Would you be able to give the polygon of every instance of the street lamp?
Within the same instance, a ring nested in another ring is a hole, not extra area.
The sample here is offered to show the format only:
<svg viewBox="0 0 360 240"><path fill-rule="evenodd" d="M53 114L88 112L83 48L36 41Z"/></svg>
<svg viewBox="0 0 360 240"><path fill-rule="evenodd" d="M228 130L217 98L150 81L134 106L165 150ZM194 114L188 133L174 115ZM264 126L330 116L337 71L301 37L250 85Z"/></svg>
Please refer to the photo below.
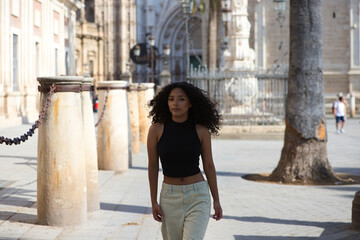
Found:
<svg viewBox="0 0 360 240"><path fill-rule="evenodd" d="M286 4L286 0L273 0L273 2L274 8L277 14L277 16L276 20L279 24L280 28L280 36L281 38L279 47L280 53L281 62L281 66L284 67L284 55L283 50L284 52L283 41L283 25L285 18Z"/></svg>
<svg viewBox="0 0 360 240"><path fill-rule="evenodd" d="M275 10L278 14L279 15L284 18L284 14L286 10L286 0L273 0L274 8Z"/></svg>
<svg viewBox="0 0 360 240"><path fill-rule="evenodd" d="M168 46L167 44L163 46L163 51L164 63L164 67L161 73L160 74L160 85L163 86L167 85L167 84L171 83L171 75L169 71L168 70L168 64L167 60L169 55L170 55L171 50L169 44Z"/></svg>
<svg viewBox="0 0 360 240"><path fill-rule="evenodd" d="M170 46L166 44L166 45L163 46L163 55L159 54L159 51L156 55L155 52L157 49L155 46L155 38L151 35L146 43L140 43L133 47L131 51L130 52L130 56L132 56L132 52L134 57L136 58L132 58L135 63L140 64L148 64L149 62L149 55L147 54L148 50L148 46L150 46L150 57L151 77L150 82L154 83L155 67L155 63L156 59L160 57L160 58L164 59L164 67L167 71L167 59L170 54L171 50L170 51ZM168 73L169 75L170 77L170 73Z"/></svg>
<svg viewBox="0 0 360 240"><path fill-rule="evenodd" d="M190 66L189 51L189 34L188 25L189 15L192 13L193 9L194 0L181 0L182 4L182 8L183 12L186 16L185 24L186 40L186 74L188 77L189 73Z"/></svg>
<svg viewBox="0 0 360 240"><path fill-rule="evenodd" d="M222 21L224 22L225 26L225 35L223 43L224 43L224 47L226 50L229 46L228 29L228 24L231 20L231 11L230 7L231 1L229 0L222 0L221 3Z"/></svg>
<svg viewBox="0 0 360 240"><path fill-rule="evenodd" d="M134 49L134 55L137 57L139 57L141 53L141 47L138 45L136 45Z"/></svg>
<svg viewBox="0 0 360 240"><path fill-rule="evenodd" d="M154 36L151 35L148 40L148 42L150 46L150 56L151 60L150 58L151 70L151 81L149 82L153 83L154 81L154 52L155 40Z"/></svg>
<svg viewBox="0 0 360 240"><path fill-rule="evenodd" d="M168 68L168 64L167 59L170 54L171 50L169 45L167 44L163 46L164 62L164 68L166 69Z"/></svg>

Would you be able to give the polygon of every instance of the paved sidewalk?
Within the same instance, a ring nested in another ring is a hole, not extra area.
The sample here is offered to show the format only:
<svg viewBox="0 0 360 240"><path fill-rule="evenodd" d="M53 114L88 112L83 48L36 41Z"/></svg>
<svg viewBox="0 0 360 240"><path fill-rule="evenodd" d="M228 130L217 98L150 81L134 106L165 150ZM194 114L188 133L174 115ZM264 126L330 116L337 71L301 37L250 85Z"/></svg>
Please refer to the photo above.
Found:
<svg viewBox="0 0 360 240"><path fill-rule="evenodd" d="M360 239L360 232L350 230L352 201L356 191L360 191L360 185L334 186L295 186L259 183L244 180L241 176L245 174L271 172L277 165L283 144L282 140L233 140L215 139L213 143L213 154L218 173L218 182L221 200L225 216L223 220L216 222L210 219L205 239L238 240L283 240L322 239L326 240L349 239ZM0 145L0 239L47 239L71 239L75 240L110 239L132 240L137 239L151 240L161 239L160 224L152 220L147 179L147 162L145 145L141 147L141 152L133 157L133 167L123 174L115 174L111 171L99 171L101 211L90 214L86 225L74 227L51 227L36 225L36 174L37 134L31 140L16 146ZM327 120L329 140L327 145L329 159L335 171L360 175L360 119L347 121L345 134L335 134L334 120ZM22 126L0 129L0 134L9 137L16 137L24 132L31 125L20 125Z"/></svg>

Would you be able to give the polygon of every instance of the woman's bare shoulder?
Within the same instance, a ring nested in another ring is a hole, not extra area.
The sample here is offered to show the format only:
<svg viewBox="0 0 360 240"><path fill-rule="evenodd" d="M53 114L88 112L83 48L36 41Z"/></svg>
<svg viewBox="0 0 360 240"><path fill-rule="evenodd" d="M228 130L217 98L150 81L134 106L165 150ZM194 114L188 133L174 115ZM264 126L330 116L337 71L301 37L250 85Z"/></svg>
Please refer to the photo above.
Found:
<svg viewBox="0 0 360 240"><path fill-rule="evenodd" d="M200 124L196 124L196 129L200 131L208 131L208 130L205 126Z"/></svg>
<svg viewBox="0 0 360 240"><path fill-rule="evenodd" d="M159 130L160 129L161 130L162 129L164 124L162 123L153 123L150 127L154 129L155 130Z"/></svg>
<svg viewBox="0 0 360 240"><path fill-rule="evenodd" d="M161 136L163 131L164 125L163 123L154 123L150 126L149 130L149 134L153 134L158 137Z"/></svg>
<svg viewBox="0 0 360 240"><path fill-rule="evenodd" d="M200 124L196 124L196 130L200 139L202 139L204 137L209 136L209 129L204 126Z"/></svg>

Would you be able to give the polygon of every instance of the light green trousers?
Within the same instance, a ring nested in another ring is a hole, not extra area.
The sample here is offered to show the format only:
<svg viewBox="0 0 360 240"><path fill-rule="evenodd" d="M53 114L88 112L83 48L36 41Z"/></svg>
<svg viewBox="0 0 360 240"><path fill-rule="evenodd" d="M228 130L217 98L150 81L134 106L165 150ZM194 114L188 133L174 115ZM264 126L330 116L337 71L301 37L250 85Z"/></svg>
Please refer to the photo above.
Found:
<svg viewBox="0 0 360 240"><path fill-rule="evenodd" d="M171 185L164 183L162 185L162 189L160 195L160 205L164 216L162 220L162 234L164 240L200 240L204 238L210 215L210 210L211 202L208 185L206 181L196 183L187 185Z"/></svg>

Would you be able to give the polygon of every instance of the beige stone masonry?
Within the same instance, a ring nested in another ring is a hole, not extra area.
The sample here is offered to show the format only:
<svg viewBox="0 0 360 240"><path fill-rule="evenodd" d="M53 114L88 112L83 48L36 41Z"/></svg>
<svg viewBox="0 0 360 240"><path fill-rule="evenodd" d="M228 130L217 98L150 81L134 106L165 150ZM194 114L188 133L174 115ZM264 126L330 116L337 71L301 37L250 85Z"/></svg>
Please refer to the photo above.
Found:
<svg viewBox="0 0 360 240"><path fill-rule="evenodd" d="M128 83L125 81L102 81L98 83L97 87L99 99L99 109L103 109L105 103L106 95L107 95L106 109L102 119L98 126L97 133L97 140L98 162L99 169L106 170L111 170L119 172L127 171L129 166L129 123L127 99L127 89ZM109 88L108 93L106 88Z"/></svg>
<svg viewBox="0 0 360 240"><path fill-rule="evenodd" d="M140 142L146 145L148 130L151 124L151 120L148 116L149 112L148 102L154 97L154 83L140 83L139 86L138 96L139 108L139 120L140 138Z"/></svg>
<svg viewBox="0 0 360 240"><path fill-rule="evenodd" d="M139 153L140 149L140 140L139 119L139 112L138 91L138 84L131 84L129 85L128 96L129 115L130 121L131 141L132 149L132 153L135 154Z"/></svg>
<svg viewBox="0 0 360 240"><path fill-rule="evenodd" d="M93 114L92 103L89 89L81 92L82 113L83 117L83 139L85 147L85 153L86 175L87 197L87 208L88 212L91 212L100 210L99 194L98 171L97 150L95 130L95 126ZM88 87L93 84L93 78L85 77L82 82L82 86Z"/></svg>
<svg viewBox="0 0 360 240"><path fill-rule="evenodd" d="M51 98L51 103L47 111L46 116L39 128L38 136L37 183L37 211L38 223L43 225L60 226L76 225L85 224L87 217L87 204L85 160L83 126L82 119L81 98L79 92L56 92ZM58 85L80 85L83 77L72 77L65 76L61 77L42 77L37 79L42 86L50 85L54 83ZM48 93L41 93L41 107L45 103Z"/></svg>

